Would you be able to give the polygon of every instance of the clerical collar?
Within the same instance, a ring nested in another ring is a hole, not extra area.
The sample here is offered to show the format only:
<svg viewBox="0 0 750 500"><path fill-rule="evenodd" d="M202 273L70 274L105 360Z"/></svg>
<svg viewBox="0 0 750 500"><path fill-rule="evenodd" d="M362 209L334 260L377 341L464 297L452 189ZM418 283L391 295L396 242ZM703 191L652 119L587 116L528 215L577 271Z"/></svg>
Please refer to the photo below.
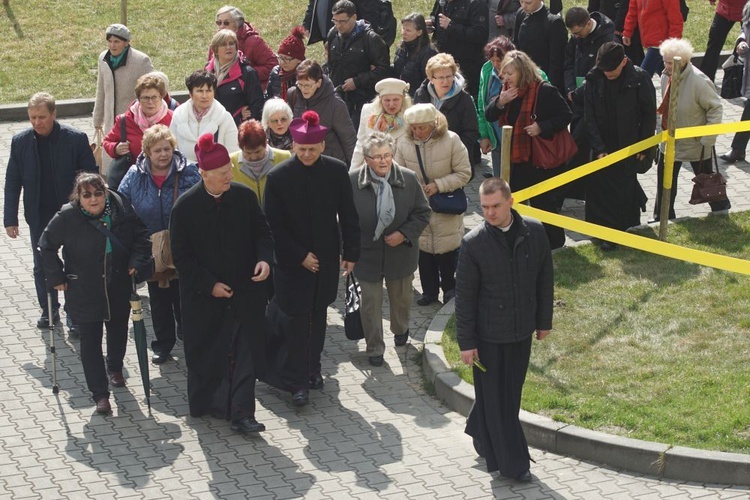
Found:
<svg viewBox="0 0 750 500"><path fill-rule="evenodd" d="M513 216L511 213L511 219L509 224L505 227L498 227L498 229L504 233L508 232L512 226L514 221Z"/></svg>
<svg viewBox="0 0 750 500"><path fill-rule="evenodd" d="M216 195L210 192L204 182L204 188L207 194L213 198L217 200L222 197L223 193Z"/></svg>

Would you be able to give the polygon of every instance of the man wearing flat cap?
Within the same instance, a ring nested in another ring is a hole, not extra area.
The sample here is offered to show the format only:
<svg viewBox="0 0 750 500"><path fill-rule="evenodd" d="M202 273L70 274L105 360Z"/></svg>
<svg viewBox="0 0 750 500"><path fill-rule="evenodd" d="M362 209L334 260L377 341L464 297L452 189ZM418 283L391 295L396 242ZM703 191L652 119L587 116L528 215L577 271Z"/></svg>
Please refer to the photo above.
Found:
<svg viewBox="0 0 750 500"><path fill-rule="evenodd" d="M656 122L656 105L655 90L651 79L645 71L635 65L625 56L623 46L615 42L605 42L597 52L596 66L586 75L584 117L594 158L599 158L654 135ZM585 216L587 221L615 229L625 230L640 223L640 211L645 210L646 196L637 179L639 164L653 161L652 151L644 151L596 172L586 177L586 205ZM603 240L600 245L603 250L614 250L615 244Z"/></svg>
<svg viewBox="0 0 750 500"><path fill-rule="evenodd" d="M231 429L240 433L261 432L266 427L255 420L255 381L263 370L265 355L265 327L266 285L273 253L273 244L267 223L254 192L246 186L232 182L232 167L228 152L223 145L215 143L212 134L203 134L196 143L195 151L202 180L181 196L174 205L170 222L170 234L173 259L180 277L181 309L186 360L189 409L192 417L207 415L231 420Z"/></svg>
<svg viewBox="0 0 750 500"><path fill-rule="evenodd" d="M118 114L125 113L128 107L136 99L135 89L138 78L154 70L150 57L144 53L135 49L130 46L131 32L124 24L113 24L107 27L105 34L108 50L101 52L98 58L98 65L97 88L93 113L93 124L95 129L100 129L105 135L112 127ZM105 172L110 158L104 153L103 158L104 165L99 166Z"/></svg>
<svg viewBox="0 0 750 500"><path fill-rule="evenodd" d="M347 166L339 160L322 155L327 128L319 124L319 116L313 111L306 111L302 117L294 119L289 128L293 141L294 156L278 165L267 176L264 207L275 242L274 281L275 294L268 308L269 322L285 343L270 361L279 360L275 370L270 370L267 382L291 393L295 406L303 406L309 402L309 389L322 389L324 382L321 371L321 355L324 345L327 307L335 300L339 281L339 267L346 274L352 271L360 253L360 228Z"/></svg>

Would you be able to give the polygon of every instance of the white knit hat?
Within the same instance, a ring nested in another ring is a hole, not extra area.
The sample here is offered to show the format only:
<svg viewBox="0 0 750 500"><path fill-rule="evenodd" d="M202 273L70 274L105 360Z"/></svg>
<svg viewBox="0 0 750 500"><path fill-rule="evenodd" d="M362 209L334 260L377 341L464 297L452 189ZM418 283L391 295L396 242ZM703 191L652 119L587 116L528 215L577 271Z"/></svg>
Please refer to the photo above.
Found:
<svg viewBox="0 0 750 500"><path fill-rule="evenodd" d="M404 95L409 88L409 84L399 79L393 78L387 78L379 81L375 86L375 90L380 96L385 95Z"/></svg>
<svg viewBox="0 0 750 500"><path fill-rule="evenodd" d="M426 123L434 123L437 111L433 104L425 103L413 105L404 112L404 119L408 125Z"/></svg>

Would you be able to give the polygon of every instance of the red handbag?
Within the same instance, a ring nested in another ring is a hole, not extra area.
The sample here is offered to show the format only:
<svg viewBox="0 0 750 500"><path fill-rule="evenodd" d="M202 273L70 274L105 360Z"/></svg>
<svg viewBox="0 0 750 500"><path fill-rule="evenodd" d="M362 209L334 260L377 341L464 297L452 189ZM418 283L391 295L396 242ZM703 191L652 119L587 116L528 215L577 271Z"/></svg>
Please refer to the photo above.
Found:
<svg viewBox="0 0 750 500"><path fill-rule="evenodd" d="M727 183L725 179L719 171L716 156L715 147L713 147L711 156L712 164L716 166L716 170L714 173L712 167L709 167L711 171L707 173L698 173L692 180L694 184L689 202L691 204L698 204L715 202L728 200L727 191ZM702 147L700 165L704 166L704 149Z"/></svg>
<svg viewBox="0 0 750 500"><path fill-rule="evenodd" d="M567 127L554 133L551 139L544 138L540 135L531 137L531 164L536 167L542 169L551 169L556 168L564 164L575 156L578 152L578 148ZM532 116L532 122L536 122L536 108L538 101L538 93L537 93Z"/></svg>

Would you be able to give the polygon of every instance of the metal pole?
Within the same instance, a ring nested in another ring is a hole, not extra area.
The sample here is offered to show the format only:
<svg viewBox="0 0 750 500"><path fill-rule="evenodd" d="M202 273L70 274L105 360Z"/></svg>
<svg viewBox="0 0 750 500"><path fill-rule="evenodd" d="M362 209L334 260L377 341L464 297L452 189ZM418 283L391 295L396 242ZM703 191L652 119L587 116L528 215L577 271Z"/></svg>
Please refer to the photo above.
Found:
<svg viewBox="0 0 750 500"><path fill-rule="evenodd" d="M502 127L501 148L501 156L500 158L501 162L500 175L502 179L509 183L510 179L511 153L511 142L513 130L513 126L506 125Z"/></svg>
<svg viewBox="0 0 750 500"><path fill-rule="evenodd" d="M128 26L127 25L127 0L121 0L121 9L120 20L121 24Z"/></svg>
<svg viewBox="0 0 750 500"><path fill-rule="evenodd" d="M672 74L670 79L668 117L668 134L665 147L664 164L660 212L659 239L666 242L669 213L669 209L671 198L673 172L675 153L675 141L674 137L675 133L677 112L677 100L679 93L679 84L682 67L681 63L682 57L674 57L673 63Z"/></svg>

